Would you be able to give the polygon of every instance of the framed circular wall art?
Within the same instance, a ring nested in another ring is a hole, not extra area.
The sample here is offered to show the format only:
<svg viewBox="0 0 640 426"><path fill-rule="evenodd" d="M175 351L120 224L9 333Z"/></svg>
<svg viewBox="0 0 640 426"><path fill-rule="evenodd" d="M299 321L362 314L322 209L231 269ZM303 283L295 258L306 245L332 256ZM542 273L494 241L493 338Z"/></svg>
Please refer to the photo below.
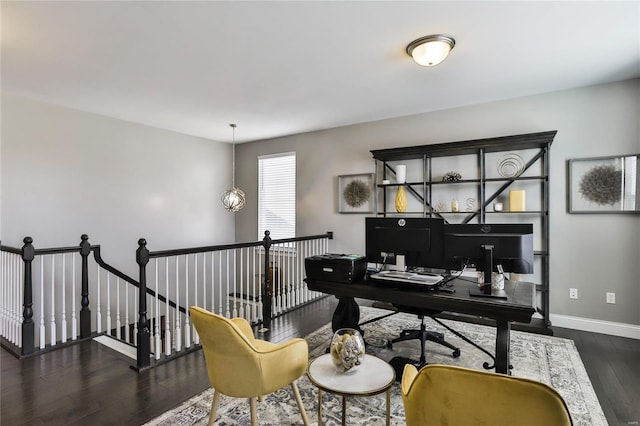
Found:
<svg viewBox="0 0 640 426"><path fill-rule="evenodd" d="M568 160L567 170L568 174L568 213L640 213L640 154L637 155L590 158Z"/></svg>
<svg viewBox="0 0 640 426"><path fill-rule="evenodd" d="M338 176L338 211L341 213L373 213L375 204L374 200L375 196L374 191L374 173L367 173L365 174L360 174L342 175Z"/></svg>

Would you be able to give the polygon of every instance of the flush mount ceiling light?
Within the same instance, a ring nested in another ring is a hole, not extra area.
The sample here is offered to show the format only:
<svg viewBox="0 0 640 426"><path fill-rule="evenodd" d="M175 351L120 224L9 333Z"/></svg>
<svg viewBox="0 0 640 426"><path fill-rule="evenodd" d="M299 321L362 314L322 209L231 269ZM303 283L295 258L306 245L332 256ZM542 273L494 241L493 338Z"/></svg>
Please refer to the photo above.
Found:
<svg viewBox="0 0 640 426"><path fill-rule="evenodd" d="M451 37L440 35L431 35L422 37L411 42L406 49L407 54L413 57L414 61L420 65L425 66L433 66L442 62L448 55L455 45L455 40Z"/></svg>
<svg viewBox="0 0 640 426"><path fill-rule="evenodd" d="M245 193L240 189L235 187L235 132L236 124L230 124L230 126L233 130L233 138L232 171L232 188L225 191L222 195L221 200L224 207L228 210L232 212L237 212L242 209L245 205Z"/></svg>

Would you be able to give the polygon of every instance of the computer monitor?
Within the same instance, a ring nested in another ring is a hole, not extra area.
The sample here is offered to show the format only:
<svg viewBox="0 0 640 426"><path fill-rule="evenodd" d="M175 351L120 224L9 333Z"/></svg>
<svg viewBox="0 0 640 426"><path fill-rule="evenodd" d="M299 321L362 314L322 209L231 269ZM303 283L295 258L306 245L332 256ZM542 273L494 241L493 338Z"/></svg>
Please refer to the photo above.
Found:
<svg viewBox="0 0 640 426"><path fill-rule="evenodd" d="M491 284L492 272L509 272L529 274L533 272L533 224L453 224L445 226L444 239L444 264L449 269L462 270L464 266L475 266L477 270L484 271L484 283L482 294L491 296Z"/></svg>
<svg viewBox="0 0 640 426"><path fill-rule="evenodd" d="M394 264L396 270L403 270L406 268L424 268L443 269L442 249L443 243L444 220L440 218L386 218L370 217L366 219L366 257L368 262L380 264Z"/></svg>

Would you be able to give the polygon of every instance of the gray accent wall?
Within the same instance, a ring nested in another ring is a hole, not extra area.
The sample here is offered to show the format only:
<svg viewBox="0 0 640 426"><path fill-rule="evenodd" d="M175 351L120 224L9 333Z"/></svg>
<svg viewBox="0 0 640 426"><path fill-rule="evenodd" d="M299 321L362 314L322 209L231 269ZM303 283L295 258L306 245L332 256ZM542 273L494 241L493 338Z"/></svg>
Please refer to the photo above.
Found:
<svg viewBox="0 0 640 426"><path fill-rule="evenodd" d="M237 183L247 194L248 203L245 209L236 215L236 240L243 241L257 239L257 156L295 150L297 158L297 235L305 235L333 231L332 252L364 253L364 214L339 214L337 204L337 175L373 172L375 167L369 150L474 139L553 130L559 131L551 147L551 199L550 222L551 244L550 284L551 314L631 325L640 325L640 273L640 214L568 214L566 202L566 163L568 159L640 153L640 79L588 87L397 118L240 145L237 149ZM605 303L605 292L616 292L616 305ZM569 300L570 287L579 288L579 300Z"/></svg>
<svg viewBox="0 0 640 426"><path fill-rule="evenodd" d="M235 216L224 209L220 202L221 193L231 185L231 145L154 128L3 94L2 99L2 112L0 188L0 236L3 244L20 247L25 236L33 237L36 248L79 245L81 234L87 233L91 244L101 244L103 259L136 278L135 254L138 238L146 238L150 251L234 242Z"/></svg>

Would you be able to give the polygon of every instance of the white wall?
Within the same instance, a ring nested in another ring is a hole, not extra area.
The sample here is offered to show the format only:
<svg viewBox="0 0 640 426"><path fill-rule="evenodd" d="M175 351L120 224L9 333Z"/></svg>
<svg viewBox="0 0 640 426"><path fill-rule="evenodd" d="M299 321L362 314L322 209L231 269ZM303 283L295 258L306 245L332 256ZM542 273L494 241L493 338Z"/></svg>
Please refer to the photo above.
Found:
<svg viewBox="0 0 640 426"><path fill-rule="evenodd" d="M136 278L135 252L139 238L146 238L150 251L234 242L235 217L221 206L220 195L231 183L231 145L162 130L3 94L2 99L0 236L3 244L21 247L24 236L32 236L37 248L79 245L81 234L88 233L91 244L101 244L104 260Z"/></svg>
<svg viewBox="0 0 640 426"><path fill-rule="evenodd" d="M237 217L236 238L240 241L257 238L256 217L257 156L294 150L297 155L297 235L305 235L334 230L333 252L364 253L364 215L337 214L336 177L343 174L373 172L375 167L369 150L555 130L559 130L551 149L551 203L550 214L551 249L550 283L551 313L569 316L638 325L640 321L640 288L637 268L640 263L640 215L622 214L597 214L582 215L568 214L566 206L566 160L573 158L640 153L640 79L564 91L380 121L240 145L237 150L238 185L246 191L249 204ZM616 291L617 303L613 305L605 303L605 291ZM580 296L579 300L568 300L569 287L578 287Z"/></svg>

